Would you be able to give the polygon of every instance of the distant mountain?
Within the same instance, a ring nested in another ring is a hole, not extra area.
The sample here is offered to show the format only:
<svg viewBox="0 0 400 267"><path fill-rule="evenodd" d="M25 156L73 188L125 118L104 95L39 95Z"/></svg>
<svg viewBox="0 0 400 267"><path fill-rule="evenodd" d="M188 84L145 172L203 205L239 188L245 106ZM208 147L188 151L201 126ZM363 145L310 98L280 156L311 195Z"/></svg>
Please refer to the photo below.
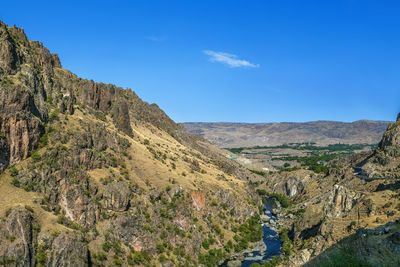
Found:
<svg viewBox="0 0 400 267"><path fill-rule="evenodd" d="M391 121L373 121L361 120L350 123L331 121L318 121L299 123L288 122L276 123L211 123L193 122L183 123L186 130L191 133L200 134L214 144L220 147L245 147L259 145L276 145L288 143L314 142L319 145L324 145L338 143L354 144L355 143L378 143Z"/></svg>

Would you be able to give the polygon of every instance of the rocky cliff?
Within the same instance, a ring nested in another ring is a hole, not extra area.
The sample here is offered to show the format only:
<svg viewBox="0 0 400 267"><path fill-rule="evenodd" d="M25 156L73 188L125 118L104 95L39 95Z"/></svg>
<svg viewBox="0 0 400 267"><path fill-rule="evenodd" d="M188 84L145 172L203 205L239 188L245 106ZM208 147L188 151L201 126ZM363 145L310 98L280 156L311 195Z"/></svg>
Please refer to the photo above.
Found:
<svg viewBox="0 0 400 267"><path fill-rule="evenodd" d="M265 184L260 184L258 192L270 191L274 193L273 197L286 203L286 207L277 212L281 229L287 228L289 235L286 252L287 260L284 264L290 266L301 266L307 263L307 266L381 266L385 261L383 254L393 258L385 262L390 266L395 262L400 262L400 258L396 254L399 248L398 244L391 243L386 238L394 238L399 235L398 224L400 217L400 206L398 197L400 193L398 170L400 157L399 136L400 136L399 117L396 122L389 126L377 148L372 151L341 158L329 164L329 171L325 174L320 174L304 169L265 174ZM379 243L380 250L379 254L371 251L377 247L375 241ZM381 232L385 225L392 225L387 232ZM386 235L389 231L392 235Z"/></svg>
<svg viewBox="0 0 400 267"><path fill-rule="evenodd" d="M259 213L260 200L249 185L249 181L256 182L261 179L236 163L228 161L219 150L200 137L188 134L168 117L157 105L144 102L132 90L82 79L62 67L57 55L51 53L39 42L29 40L22 29L8 26L0 21L0 215L2 222L0 229L0 263L13 266L54 266L163 265L214 265L249 243L239 243L241 232L236 230L251 217ZM235 234L239 239L232 239Z"/></svg>
<svg viewBox="0 0 400 267"><path fill-rule="evenodd" d="M361 174L367 176L371 178L400 178L400 113L395 123L389 125L389 126L378 146L378 147L371 156L367 158L362 162L358 165L361 169Z"/></svg>

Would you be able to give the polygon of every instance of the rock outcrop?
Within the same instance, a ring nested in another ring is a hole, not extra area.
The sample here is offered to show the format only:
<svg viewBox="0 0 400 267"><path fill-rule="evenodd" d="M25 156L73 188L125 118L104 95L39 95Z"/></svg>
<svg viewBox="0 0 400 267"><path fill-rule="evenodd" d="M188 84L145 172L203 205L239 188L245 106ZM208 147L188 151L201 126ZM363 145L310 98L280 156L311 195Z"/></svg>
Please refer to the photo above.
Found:
<svg viewBox="0 0 400 267"><path fill-rule="evenodd" d="M328 218L334 218L340 216L340 215L348 212L355 206L356 202L361 196L360 194L352 191L343 186L339 185L335 185L333 190L329 193L328 198L327 204L324 209L325 217Z"/></svg>
<svg viewBox="0 0 400 267"><path fill-rule="evenodd" d="M29 211L23 208L16 208L7 212L7 216L0 227L0 265L28 266L33 266L34 258L34 247L32 226L33 218Z"/></svg>
<svg viewBox="0 0 400 267"><path fill-rule="evenodd" d="M389 126L377 148L372 155L360 164L361 170L362 170L361 174L367 176L371 178L400 178L400 113L397 119L397 121Z"/></svg>
<svg viewBox="0 0 400 267"><path fill-rule="evenodd" d="M90 263L89 258L89 252L87 244L83 241L83 237L81 234L68 232L62 232L51 242L51 246L49 246L47 253L47 261L46 266L50 266L54 267L59 266L89 266Z"/></svg>
<svg viewBox="0 0 400 267"><path fill-rule="evenodd" d="M304 190L304 186L301 180L296 177L291 177L286 181L285 186L286 194L290 197L292 197L299 193L300 193Z"/></svg>
<svg viewBox="0 0 400 267"><path fill-rule="evenodd" d="M107 209L115 211L124 211L128 209L130 202L131 192L127 183L123 182L113 182L105 186L103 195L104 199L104 204Z"/></svg>

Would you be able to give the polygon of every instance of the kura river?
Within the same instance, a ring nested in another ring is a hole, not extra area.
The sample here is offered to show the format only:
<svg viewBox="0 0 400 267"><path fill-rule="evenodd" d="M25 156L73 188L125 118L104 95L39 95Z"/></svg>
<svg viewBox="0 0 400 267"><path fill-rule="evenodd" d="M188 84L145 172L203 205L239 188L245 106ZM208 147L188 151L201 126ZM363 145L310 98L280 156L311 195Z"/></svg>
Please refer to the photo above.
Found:
<svg viewBox="0 0 400 267"><path fill-rule="evenodd" d="M259 245L252 249L249 249L241 253L240 252L241 257L237 257L237 259L245 257L241 264L242 267L247 267L254 263L261 263L270 259L274 256L280 256L282 244L279 238L279 234L277 232L277 226L276 222L277 218L272 214L268 206L264 204L265 210L263 216L261 216L261 221L263 229L263 238ZM237 260L229 260L220 266L240 266L240 262Z"/></svg>

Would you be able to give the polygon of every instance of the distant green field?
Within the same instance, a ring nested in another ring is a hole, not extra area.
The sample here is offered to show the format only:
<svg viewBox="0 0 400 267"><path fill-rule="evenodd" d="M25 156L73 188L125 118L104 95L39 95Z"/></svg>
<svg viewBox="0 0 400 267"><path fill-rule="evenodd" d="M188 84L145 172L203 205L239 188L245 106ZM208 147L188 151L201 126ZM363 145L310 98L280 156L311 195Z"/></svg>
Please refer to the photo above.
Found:
<svg viewBox="0 0 400 267"><path fill-rule="evenodd" d="M378 144L333 144L326 146L316 146L315 143L288 143L290 144L285 144L277 146L255 146L251 147L229 148L225 148L235 154L240 154L244 150L279 149L290 149L299 150L320 151L330 151L328 152L346 151L353 152L357 150L361 150L365 148L375 148Z"/></svg>
<svg viewBox="0 0 400 267"><path fill-rule="evenodd" d="M367 148L373 149L378 145L374 144L334 144L326 146L316 146L315 143L291 143L277 146L258 146L250 147L230 148L226 148L231 152L237 154L267 154L272 156L271 161L280 161L291 162L296 161L303 167L318 173L327 173L330 168L337 168L341 166L327 166L327 163L342 156L353 154L357 151ZM294 156L286 154L273 155L271 152L259 151L262 150L272 150L275 149L291 149L305 152L308 156ZM289 164L285 163L284 167L280 171L288 171L295 170L295 167L289 168ZM252 151L246 153L244 150Z"/></svg>

